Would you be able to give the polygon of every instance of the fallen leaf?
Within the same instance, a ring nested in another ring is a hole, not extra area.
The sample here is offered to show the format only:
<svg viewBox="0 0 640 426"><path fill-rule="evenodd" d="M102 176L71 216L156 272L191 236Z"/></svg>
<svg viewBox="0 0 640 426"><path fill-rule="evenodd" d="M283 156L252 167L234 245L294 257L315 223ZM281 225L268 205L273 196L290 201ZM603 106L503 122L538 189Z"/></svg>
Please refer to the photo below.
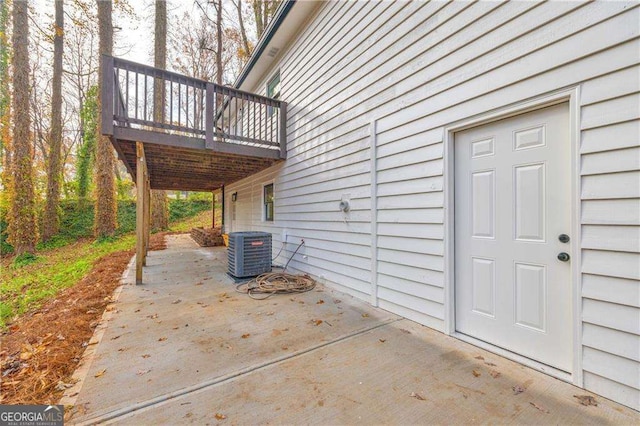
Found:
<svg viewBox="0 0 640 426"><path fill-rule="evenodd" d="M150 369L145 369L147 370L138 370L136 374L136 375L141 376L151 371Z"/></svg>
<svg viewBox="0 0 640 426"><path fill-rule="evenodd" d="M475 377L477 377L481 376L481 373L476 370L473 370L472 373Z"/></svg>
<svg viewBox="0 0 640 426"><path fill-rule="evenodd" d="M411 334L411 332L405 329L400 329L401 332L407 334Z"/></svg>
<svg viewBox="0 0 640 426"><path fill-rule="evenodd" d="M491 370L490 373L490 374L494 379L500 377L501 375L501 373L495 370Z"/></svg>
<svg viewBox="0 0 640 426"><path fill-rule="evenodd" d="M250 335L248 332L247 334L243 334L241 337L244 339L248 338Z"/></svg>
<svg viewBox="0 0 640 426"><path fill-rule="evenodd" d="M115 340L121 337L121 335L119 335L112 337L111 340Z"/></svg>
<svg viewBox="0 0 640 426"><path fill-rule="evenodd" d="M180 328L177 326L172 328L173 330L177 330Z"/></svg>
<svg viewBox="0 0 640 426"><path fill-rule="evenodd" d="M315 326L318 326L324 322L321 320L315 320L314 322Z"/></svg>
<svg viewBox="0 0 640 426"><path fill-rule="evenodd" d="M495 365L496 367L496 364L489 362L484 363L488 366L494 367Z"/></svg>
<svg viewBox="0 0 640 426"><path fill-rule="evenodd" d="M274 314L274 312L269 312L264 315L269 316L275 315Z"/></svg>
<svg viewBox="0 0 640 426"><path fill-rule="evenodd" d="M167 339L166 337L162 337L158 339L158 341L162 342L160 341L166 341Z"/></svg>
<svg viewBox="0 0 640 426"><path fill-rule="evenodd" d="M574 395L574 399L575 397L581 405L588 406L598 406L598 404L596 400L593 396L587 395Z"/></svg>
<svg viewBox="0 0 640 426"><path fill-rule="evenodd" d="M149 354L144 354L143 353L142 358L148 358L152 356Z"/></svg>
<svg viewBox="0 0 640 426"><path fill-rule="evenodd" d="M141 309L137 309L133 312L136 313L137 313L141 311Z"/></svg>
<svg viewBox="0 0 640 426"><path fill-rule="evenodd" d="M325 303L324 300L321 299L317 301L316 304L323 304Z"/></svg>
<svg viewBox="0 0 640 426"><path fill-rule="evenodd" d="M98 378L104 375L106 371L106 369L104 369L99 371L93 376L97 378Z"/></svg>
<svg viewBox="0 0 640 426"><path fill-rule="evenodd" d="M419 394L414 392L411 392L411 394L409 396L423 401L427 399L425 398Z"/></svg>
<svg viewBox="0 0 640 426"><path fill-rule="evenodd" d="M63 391L73 386L73 384L67 383L61 382L63 381L58 381L57 385L56 385L55 389L59 391Z"/></svg>
<svg viewBox="0 0 640 426"><path fill-rule="evenodd" d="M365 313L364 312L361 316L364 318L370 317L369 316L369 314Z"/></svg>
<svg viewBox="0 0 640 426"><path fill-rule="evenodd" d="M484 360L484 357L479 355L480 356L473 357L476 359L480 360Z"/></svg>
<svg viewBox="0 0 640 426"><path fill-rule="evenodd" d="M338 304L342 302L340 299L334 299L333 302L334 304Z"/></svg>
<svg viewBox="0 0 640 426"><path fill-rule="evenodd" d="M281 349L284 350L288 350L288 347L286 346L282 346Z"/></svg>
<svg viewBox="0 0 640 426"><path fill-rule="evenodd" d="M521 386L517 385L515 386L512 387L512 388L514 395L517 395L522 393L527 389Z"/></svg>
<svg viewBox="0 0 640 426"><path fill-rule="evenodd" d="M223 420L227 418L227 416L223 414L219 413L217 413L213 416L218 420Z"/></svg>
<svg viewBox="0 0 640 426"><path fill-rule="evenodd" d="M199 282L194 285L198 286L203 285L203 283L201 282Z"/></svg>
<svg viewBox="0 0 640 426"><path fill-rule="evenodd" d="M201 304L201 307L204 308L210 306L207 304Z"/></svg>
<svg viewBox="0 0 640 426"><path fill-rule="evenodd" d="M386 339L380 339L378 340L382 343L386 342Z"/></svg>
<svg viewBox="0 0 640 426"><path fill-rule="evenodd" d="M548 410L542 406L539 405L533 402L530 402L531 405L535 408L544 413L549 413L549 410Z"/></svg>
<svg viewBox="0 0 640 426"><path fill-rule="evenodd" d="M158 314L156 313L152 315L148 315L147 318L153 319L157 319L158 318Z"/></svg>
<svg viewBox="0 0 640 426"><path fill-rule="evenodd" d="M177 304L181 302L181 299L177 299L173 301L172 304Z"/></svg>

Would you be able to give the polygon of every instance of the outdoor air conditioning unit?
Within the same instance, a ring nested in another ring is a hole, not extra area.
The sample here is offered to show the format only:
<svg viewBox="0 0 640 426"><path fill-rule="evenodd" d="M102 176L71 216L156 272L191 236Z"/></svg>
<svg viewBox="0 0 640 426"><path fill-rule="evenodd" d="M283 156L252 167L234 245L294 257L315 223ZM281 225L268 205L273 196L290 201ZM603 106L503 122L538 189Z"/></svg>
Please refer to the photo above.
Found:
<svg viewBox="0 0 640 426"><path fill-rule="evenodd" d="M238 278L251 277L266 273L271 271L272 241L272 234L264 232L235 232L229 234L228 253L228 273L232 276Z"/></svg>

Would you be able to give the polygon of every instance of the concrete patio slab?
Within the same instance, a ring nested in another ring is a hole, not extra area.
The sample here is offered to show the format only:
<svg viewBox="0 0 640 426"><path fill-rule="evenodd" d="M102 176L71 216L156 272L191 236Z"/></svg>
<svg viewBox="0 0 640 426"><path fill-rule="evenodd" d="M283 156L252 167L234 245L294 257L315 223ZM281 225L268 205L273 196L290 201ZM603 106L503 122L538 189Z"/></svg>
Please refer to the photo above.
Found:
<svg viewBox="0 0 640 426"><path fill-rule="evenodd" d="M105 321L102 337L92 359L85 360L86 377L75 400L70 423L167 424L268 424L440 424L465 423L568 424L638 424L640 413L597 396L598 406L581 406L573 395L591 395L576 387L321 286L305 294L276 296L260 302L235 292L233 281L226 275L226 249L197 247L188 236L169 236L167 250L149 253L143 286L124 285L109 319ZM514 386L523 391L515 395Z"/></svg>

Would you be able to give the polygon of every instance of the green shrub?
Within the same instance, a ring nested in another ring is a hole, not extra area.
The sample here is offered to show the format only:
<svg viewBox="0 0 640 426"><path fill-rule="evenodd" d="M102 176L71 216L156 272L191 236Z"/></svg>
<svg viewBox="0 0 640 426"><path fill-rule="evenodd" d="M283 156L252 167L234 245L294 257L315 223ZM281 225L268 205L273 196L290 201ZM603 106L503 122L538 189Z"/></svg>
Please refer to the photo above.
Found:
<svg viewBox="0 0 640 426"><path fill-rule="evenodd" d="M28 253L23 253L15 258L13 261L12 266L14 268L20 268L35 262L39 259L36 255Z"/></svg>

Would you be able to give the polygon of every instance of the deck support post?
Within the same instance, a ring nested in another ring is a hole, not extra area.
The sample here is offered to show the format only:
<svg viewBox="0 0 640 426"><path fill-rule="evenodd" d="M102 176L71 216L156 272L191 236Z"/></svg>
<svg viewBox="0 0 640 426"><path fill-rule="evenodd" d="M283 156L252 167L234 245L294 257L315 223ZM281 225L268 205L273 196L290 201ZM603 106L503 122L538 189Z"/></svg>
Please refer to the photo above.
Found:
<svg viewBox="0 0 640 426"><path fill-rule="evenodd" d="M142 142L136 142L136 229L136 284L142 284L142 275L146 252L145 241L146 196L146 159L144 153L144 147Z"/></svg>
<svg viewBox="0 0 640 426"><path fill-rule="evenodd" d="M150 185L148 173L145 161L145 179L144 204L145 208L144 215L144 245L143 266L146 266L146 262L149 244L150 234L150 209L151 205L150 200Z"/></svg>
<svg viewBox="0 0 640 426"><path fill-rule="evenodd" d="M212 191L212 227L214 230L216 226L215 213L216 195L215 191Z"/></svg>
<svg viewBox="0 0 640 426"><path fill-rule="evenodd" d="M221 232L225 234L225 187L224 184L221 188Z"/></svg>

